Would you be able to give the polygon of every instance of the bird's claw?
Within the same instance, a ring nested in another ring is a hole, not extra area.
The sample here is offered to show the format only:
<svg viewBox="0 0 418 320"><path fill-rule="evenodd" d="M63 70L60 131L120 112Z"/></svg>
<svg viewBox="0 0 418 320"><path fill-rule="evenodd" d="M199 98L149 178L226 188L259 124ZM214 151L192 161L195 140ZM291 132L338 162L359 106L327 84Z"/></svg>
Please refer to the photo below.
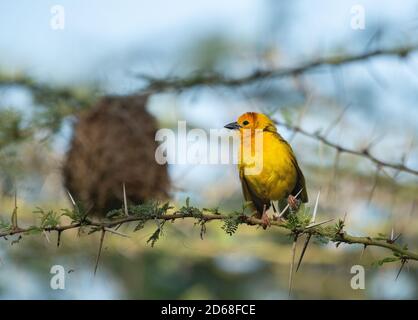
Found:
<svg viewBox="0 0 418 320"><path fill-rule="evenodd" d="M263 229L267 229L266 228L271 226L270 218L268 217L267 213L264 213L261 218L263 225Z"/></svg>
<svg viewBox="0 0 418 320"><path fill-rule="evenodd" d="M299 200L295 197L293 195L289 195L287 201L291 210L294 211L296 211L299 207Z"/></svg>
<svg viewBox="0 0 418 320"><path fill-rule="evenodd" d="M269 226L271 226L271 223L269 218L266 212L266 207L264 204L263 212L261 218L263 224L263 228L264 230Z"/></svg>

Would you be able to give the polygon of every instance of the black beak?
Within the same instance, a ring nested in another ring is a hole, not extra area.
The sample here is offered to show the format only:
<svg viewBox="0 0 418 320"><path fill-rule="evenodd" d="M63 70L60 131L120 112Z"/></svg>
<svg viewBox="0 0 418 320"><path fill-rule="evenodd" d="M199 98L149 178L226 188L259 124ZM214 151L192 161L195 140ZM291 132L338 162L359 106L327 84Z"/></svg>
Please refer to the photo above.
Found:
<svg viewBox="0 0 418 320"><path fill-rule="evenodd" d="M236 122L231 122L233 123L230 123L224 126L226 128L232 130L236 130L242 127Z"/></svg>

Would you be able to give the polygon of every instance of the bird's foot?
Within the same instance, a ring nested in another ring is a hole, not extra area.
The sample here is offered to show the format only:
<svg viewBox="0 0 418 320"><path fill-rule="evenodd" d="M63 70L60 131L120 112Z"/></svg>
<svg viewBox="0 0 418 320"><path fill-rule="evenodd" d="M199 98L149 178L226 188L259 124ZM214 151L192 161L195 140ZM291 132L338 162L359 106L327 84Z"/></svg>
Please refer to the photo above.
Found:
<svg viewBox="0 0 418 320"><path fill-rule="evenodd" d="M269 226L271 226L271 223L269 218L266 212L266 207L264 204L263 211L261 218L263 224L263 228L264 230Z"/></svg>
<svg viewBox="0 0 418 320"><path fill-rule="evenodd" d="M287 201L291 210L293 211L297 211L298 207L299 209L300 202L297 198L292 195L289 195Z"/></svg>

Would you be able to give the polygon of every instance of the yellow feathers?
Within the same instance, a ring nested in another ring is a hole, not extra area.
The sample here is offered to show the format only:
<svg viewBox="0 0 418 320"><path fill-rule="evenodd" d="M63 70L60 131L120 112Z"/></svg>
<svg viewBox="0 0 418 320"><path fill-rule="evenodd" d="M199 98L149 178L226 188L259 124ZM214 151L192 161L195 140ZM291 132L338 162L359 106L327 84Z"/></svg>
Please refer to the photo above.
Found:
<svg viewBox="0 0 418 320"><path fill-rule="evenodd" d="M249 112L240 116L237 122L230 123L224 127L231 129L239 130L241 139L240 146L240 156L239 171L244 197L248 201L252 202L257 213L257 216L265 218L265 211L270 207L271 201L276 200L288 199L290 205L295 205L295 196L300 192L299 199L303 202L307 202L308 200L304 177L291 147L278 133L275 125L272 120L265 115L259 113ZM255 175L248 170L257 161L261 162L260 170Z"/></svg>

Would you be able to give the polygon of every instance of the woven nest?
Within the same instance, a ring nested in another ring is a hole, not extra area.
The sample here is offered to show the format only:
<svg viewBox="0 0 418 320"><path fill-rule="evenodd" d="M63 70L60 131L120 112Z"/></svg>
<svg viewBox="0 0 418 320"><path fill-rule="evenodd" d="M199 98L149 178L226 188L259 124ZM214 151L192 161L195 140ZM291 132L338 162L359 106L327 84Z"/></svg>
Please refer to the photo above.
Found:
<svg viewBox="0 0 418 320"><path fill-rule="evenodd" d="M63 173L65 185L73 197L85 207L90 213L103 216L112 209L120 209L123 205L123 182L125 186L128 203L142 203L151 200L167 198L170 184L166 165L158 165L155 160L155 151L158 145L154 138L157 129L156 120L144 109L148 97L142 96L129 96L127 97L104 97L95 106L84 113L79 117L63 169Z"/></svg>

